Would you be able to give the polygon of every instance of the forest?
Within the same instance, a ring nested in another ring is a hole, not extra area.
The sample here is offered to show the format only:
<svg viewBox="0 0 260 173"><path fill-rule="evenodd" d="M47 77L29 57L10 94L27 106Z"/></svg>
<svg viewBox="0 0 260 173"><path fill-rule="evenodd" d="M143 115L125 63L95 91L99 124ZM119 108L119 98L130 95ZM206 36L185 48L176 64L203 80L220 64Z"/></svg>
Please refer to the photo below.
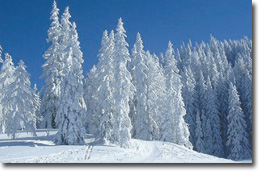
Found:
<svg viewBox="0 0 260 173"><path fill-rule="evenodd" d="M51 22L48 31L47 42L49 46L43 56L45 62L42 66L44 72L40 78L45 81L45 85L38 91L36 84L32 85L30 81L30 75L26 70L26 64L21 60L16 66L13 62L10 54L4 53L0 44L0 60L1 64L0 79L0 133L6 134L14 139L17 132L22 130L31 133L36 136L35 129L58 129L54 140L57 145L85 145L86 134L94 135L95 139L107 145L115 145L125 148L129 147L132 139L138 139L148 141L164 141L174 143L202 153L235 160L239 160L252 157L252 41L245 37L239 40L225 40L221 41L210 35L210 42L193 43L190 41L175 49L171 41L165 47L165 52L157 55L145 49L140 33L137 33L136 41L131 50L126 40L127 36L123 21L120 17L115 30L104 31L98 56L99 61L84 77L82 65L84 61L80 45L76 24L70 20L71 17L68 6L60 17L57 5L54 0L50 18Z"/></svg>

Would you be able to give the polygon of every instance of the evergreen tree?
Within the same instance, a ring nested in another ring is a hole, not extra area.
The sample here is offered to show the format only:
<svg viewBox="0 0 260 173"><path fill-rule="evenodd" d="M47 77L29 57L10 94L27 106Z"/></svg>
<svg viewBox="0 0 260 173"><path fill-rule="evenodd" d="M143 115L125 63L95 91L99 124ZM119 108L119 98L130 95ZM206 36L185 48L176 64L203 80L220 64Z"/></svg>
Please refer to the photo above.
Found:
<svg viewBox="0 0 260 173"><path fill-rule="evenodd" d="M148 95L147 90L148 86L148 78L147 74L148 72L147 61L147 57L144 50L142 49L144 48L143 43L141 37L139 33L137 33L136 41L132 50L132 56L133 58L131 62L132 69L131 67L132 79L133 83L136 89L133 102L134 103L135 111L132 118L133 122L132 121L134 132L135 132L134 137L134 138L146 140L151 140L153 139L153 135L149 126L150 126L150 121L154 121L149 119L152 118L149 116L148 107Z"/></svg>
<svg viewBox="0 0 260 173"><path fill-rule="evenodd" d="M129 147L130 145L131 134L130 133L132 127L131 122L129 116L129 101L132 100L135 88L131 82L131 78L132 78L130 73L127 69L127 63L131 61L130 56L129 58L128 44L125 40L126 36L126 32L123 26L122 18L120 18L116 29L115 40L114 63L115 83L114 87L115 93L114 91L115 104L117 105L114 116L115 116L115 142L119 144L122 147Z"/></svg>
<svg viewBox="0 0 260 173"><path fill-rule="evenodd" d="M228 137L227 144L230 148L230 152L228 157L229 159L238 160L248 158L252 157L251 156L251 152L249 148L249 143L247 134L246 130L246 126L245 117L242 110L240 106L241 104L240 102L238 93L235 86L231 83L230 82L229 89L229 113L227 118L228 120L228 129L227 133Z"/></svg>
<svg viewBox="0 0 260 173"><path fill-rule="evenodd" d="M98 77L97 70L96 66L94 65L86 76L85 80L84 93L84 98L87 108L86 116L85 120L86 124L86 129L87 133L93 134L96 136L100 135L99 130L99 120L97 112L98 112L97 107L98 102L97 97L97 93L98 85L96 79Z"/></svg>
<svg viewBox="0 0 260 173"><path fill-rule="evenodd" d="M167 92L166 97L166 102L165 121L162 128L162 140L172 142L181 145L183 145L189 148L192 148L192 145L189 140L189 132L188 125L185 123L184 118L186 112L181 93L182 85L181 80L181 76L177 73L179 73L179 71L177 67L177 63L174 57L174 50L173 50L171 42L169 42L167 52L166 50L165 59L166 63L165 67L166 83Z"/></svg>
<svg viewBox="0 0 260 173"><path fill-rule="evenodd" d="M3 105L3 98L6 97L6 91L8 88L10 84L14 80L13 75L15 69L14 65L12 61L12 57L7 53L5 55L5 59L1 67L0 78L0 114L1 114L0 118L0 129L1 133L5 133L6 129L5 127L6 127L5 123L7 118L5 113L3 111L4 106Z"/></svg>
<svg viewBox="0 0 260 173"><path fill-rule="evenodd" d="M196 95L195 90L196 82L192 70L191 72L191 68L188 66L189 67L184 67L184 69L182 73L182 84L183 82L182 93L183 99L185 106L186 110L185 121L187 122L189 129L190 133L190 137L189 138L191 142L195 147L196 143L196 135L195 131L196 127L196 106L195 99Z"/></svg>
<svg viewBox="0 0 260 173"><path fill-rule="evenodd" d="M54 0L53 4L53 8L51 12L51 15L50 20L52 21L50 27L48 31L48 37L47 42L51 44L47 51L44 53L43 58L47 60L46 61L42 67L43 67L43 71L44 71L41 77L46 79L45 80L45 84L42 89L41 92L42 98L43 96L41 107L41 113L43 117L43 122L42 120L41 128L56 128L55 119L57 111L59 105L58 104L60 97L60 79L62 64L61 54L60 47L60 42L61 26L60 24L58 14L59 16L59 10L57 7L56 1Z"/></svg>
<svg viewBox="0 0 260 173"><path fill-rule="evenodd" d="M36 124L36 120L35 103L33 90L30 87L30 81L29 77L30 77L29 73L25 70L25 66L23 61L19 61L19 66L15 68L14 73L13 71L12 79L4 91L6 93L4 97L1 101L1 105L3 105L3 113L5 116L5 133L10 136L14 139L16 134L18 130L24 130L31 133L35 136L37 136L35 132Z"/></svg>
<svg viewBox="0 0 260 173"><path fill-rule="evenodd" d="M62 69L61 74L60 94L61 98L59 102L59 106L57 111L57 115L55 119L56 125L58 125L58 131L55 138L55 142L58 144L67 145L72 145L85 144L84 140L85 134L84 122L83 121L85 114L86 110L86 106L83 97L83 84L82 80L83 78L82 71L83 55L80 49L76 28L76 24L70 22L70 16L71 17L68 6L64 12L61 19L62 33L61 47L62 49L62 59L64 64L64 68Z"/></svg>
<svg viewBox="0 0 260 173"><path fill-rule="evenodd" d="M114 84L114 78L113 63L114 59L113 55L114 47L114 34L112 30L111 34L109 39L107 31L104 31L102 39L101 48L99 52L98 75L97 81L99 85L98 88L97 94L98 104L97 106L99 111L100 111L98 116L100 121L99 129L100 133L100 137L103 143L107 144L112 143L114 143L114 135L113 137L114 131L114 122L115 102L113 96L113 92L114 92L113 88Z"/></svg>
<svg viewBox="0 0 260 173"><path fill-rule="evenodd" d="M207 123L205 132L206 140L205 140L207 145L208 143L207 150L208 150L207 153L210 154L220 157L223 157L223 148L221 134L221 125L219 117L219 107L217 97L215 91L213 90L209 76L208 76L206 84L207 86L206 96L206 100L207 104L205 106L207 118Z"/></svg>
<svg viewBox="0 0 260 173"><path fill-rule="evenodd" d="M234 70L236 78L236 84L238 92L240 96L241 103L241 107L245 116L245 118L247 125L247 129L250 145L252 145L252 78L244 60L243 59L241 54L238 55L240 56L237 60L234 67Z"/></svg>

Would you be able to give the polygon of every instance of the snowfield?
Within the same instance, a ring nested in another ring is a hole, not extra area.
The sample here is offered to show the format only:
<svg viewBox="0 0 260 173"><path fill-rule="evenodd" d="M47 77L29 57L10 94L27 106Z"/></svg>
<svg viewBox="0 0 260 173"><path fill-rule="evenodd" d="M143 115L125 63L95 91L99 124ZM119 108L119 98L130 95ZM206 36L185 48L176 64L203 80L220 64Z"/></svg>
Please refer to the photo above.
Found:
<svg viewBox="0 0 260 173"><path fill-rule="evenodd" d="M103 145L99 144L92 136L88 135L86 141L88 145L82 146L58 146L54 144L52 140L56 132L57 131L51 130L48 137L46 130L37 130L38 137L34 137L31 135L24 132L17 133L17 138L13 140L9 138L4 134L0 134L0 162L5 163L238 163L233 161L199 153L188 149L168 142L156 141L145 141L133 139L131 148L127 149L119 148L121 147ZM252 161L250 159L247 163Z"/></svg>

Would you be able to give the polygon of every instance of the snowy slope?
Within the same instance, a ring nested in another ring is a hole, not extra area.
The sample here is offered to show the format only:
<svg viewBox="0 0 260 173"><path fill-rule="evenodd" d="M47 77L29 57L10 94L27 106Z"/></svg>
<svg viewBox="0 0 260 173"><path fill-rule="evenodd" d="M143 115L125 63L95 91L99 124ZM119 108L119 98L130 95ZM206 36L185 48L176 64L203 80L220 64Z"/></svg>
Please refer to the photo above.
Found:
<svg viewBox="0 0 260 173"><path fill-rule="evenodd" d="M101 145L94 141L94 139L90 135L86 140L88 146L56 146L52 141L55 131L51 131L48 137L45 130L38 130L37 133L38 137L33 137L29 134L22 132L17 134L17 139L13 140L2 134L0 136L0 162L5 163L78 163L236 163L230 160L223 159L199 153L171 143L159 141L152 141L132 140L132 145L130 149L123 149L118 147Z"/></svg>

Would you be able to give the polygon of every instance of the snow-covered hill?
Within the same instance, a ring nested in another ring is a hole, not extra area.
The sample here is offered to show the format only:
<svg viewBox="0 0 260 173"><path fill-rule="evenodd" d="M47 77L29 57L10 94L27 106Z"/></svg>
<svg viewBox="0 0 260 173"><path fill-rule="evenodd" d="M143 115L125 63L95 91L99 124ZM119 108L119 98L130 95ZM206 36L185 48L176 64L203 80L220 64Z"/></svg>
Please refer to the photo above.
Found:
<svg viewBox="0 0 260 173"><path fill-rule="evenodd" d="M193 151L181 146L166 142L158 141L152 141L132 140L132 145L130 149L125 149L114 146L106 146L94 141L94 138L90 136L85 141L89 144L85 146L57 146L52 142L53 136L57 131L51 131L48 137L46 131L47 130L38 130L37 133L38 137L33 137L29 134L23 132L17 133L17 139L13 140L2 134L0 136L0 162L5 163L237 163L230 160L215 157Z"/></svg>

